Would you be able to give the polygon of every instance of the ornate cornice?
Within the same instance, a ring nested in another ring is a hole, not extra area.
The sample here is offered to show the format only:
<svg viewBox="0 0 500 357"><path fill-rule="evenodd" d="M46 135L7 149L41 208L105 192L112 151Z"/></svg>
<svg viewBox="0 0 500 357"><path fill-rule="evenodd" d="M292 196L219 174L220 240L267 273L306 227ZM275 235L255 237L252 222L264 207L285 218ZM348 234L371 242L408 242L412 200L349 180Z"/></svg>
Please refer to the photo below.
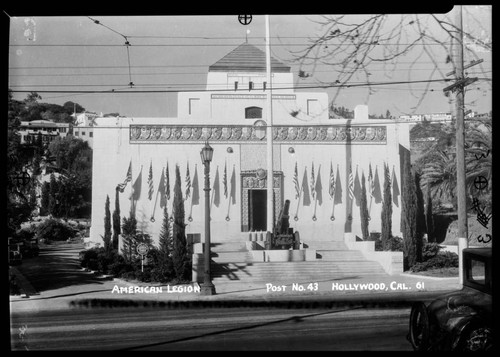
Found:
<svg viewBox="0 0 500 357"><path fill-rule="evenodd" d="M160 125L130 125L130 143L134 144L147 143L185 143L210 141L216 143L253 143L266 142L266 128L265 123L261 119L256 125L232 126ZM317 125L313 126L277 126L273 128L273 140L278 143L322 143L343 144L347 143L358 144L385 144L387 139L387 130L385 126L334 126Z"/></svg>

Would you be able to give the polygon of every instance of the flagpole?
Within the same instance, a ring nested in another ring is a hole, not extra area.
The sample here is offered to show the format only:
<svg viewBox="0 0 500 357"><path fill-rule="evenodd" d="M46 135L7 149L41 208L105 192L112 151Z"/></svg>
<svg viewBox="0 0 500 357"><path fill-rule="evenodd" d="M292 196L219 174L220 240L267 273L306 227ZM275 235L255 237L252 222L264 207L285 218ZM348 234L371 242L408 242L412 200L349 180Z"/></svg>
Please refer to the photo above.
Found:
<svg viewBox="0 0 500 357"><path fill-rule="evenodd" d="M298 212L300 204L300 199L302 195L303 188L301 186L301 190L300 188L298 199L296 211L294 218L295 221L298 221L299 217L298 219Z"/></svg>
<svg viewBox="0 0 500 357"><path fill-rule="evenodd" d="M150 219L151 222L155 222L154 216L156 207L157 200L158 198L159 191L158 189L157 194L155 199L154 208L153 206L153 211L152 215Z"/></svg>
<svg viewBox="0 0 500 357"><path fill-rule="evenodd" d="M273 232L274 222L274 216L273 212L274 208L273 186L273 176L274 178L273 169L273 137L272 133L273 129L272 108L272 98L271 69L270 48L269 25L269 15L265 15L266 23L266 79L269 86L269 90L266 97L267 127L266 133L267 139L267 232Z"/></svg>

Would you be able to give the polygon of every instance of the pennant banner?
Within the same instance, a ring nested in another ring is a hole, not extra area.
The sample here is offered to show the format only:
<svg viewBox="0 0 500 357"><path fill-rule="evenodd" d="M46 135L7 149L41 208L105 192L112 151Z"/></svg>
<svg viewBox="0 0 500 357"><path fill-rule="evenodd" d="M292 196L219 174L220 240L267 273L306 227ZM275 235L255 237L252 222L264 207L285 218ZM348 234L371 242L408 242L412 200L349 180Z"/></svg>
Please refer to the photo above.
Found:
<svg viewBox="0 0 500 357"><path fill-rule="evenodd" d="M127 171L126 177L123 183L119 184L118 183L118 188L121 193L123 193L125 188L127 185L127 183L132 181L132 162L131 160Z"/></svg>
<svg viewBox="0 0 500 357"><path fill-rule="evenodd" d="M186 200L189 198L191 190L191 181L189 169L189 163L187 164L186 173L185 184L186 182L185 200Z"/></svg>
<svg viewBox="0 0 500 357"><path fill-rule="evenodd" d="M400 195L400 191L394 166L393 165L392 179L393 193L392 191L393 200L394 204L398 207L399 207L399 202L398 198Z"/></svg>
<svg viewBox="0 0 500 357"><path fill-rule="evenodd" d="M150 166L148 180L149 189L148 192L148 199L151 200L152 200L152 198L154 190L153 175L152 166L152 162L151 160Z"/></svg>

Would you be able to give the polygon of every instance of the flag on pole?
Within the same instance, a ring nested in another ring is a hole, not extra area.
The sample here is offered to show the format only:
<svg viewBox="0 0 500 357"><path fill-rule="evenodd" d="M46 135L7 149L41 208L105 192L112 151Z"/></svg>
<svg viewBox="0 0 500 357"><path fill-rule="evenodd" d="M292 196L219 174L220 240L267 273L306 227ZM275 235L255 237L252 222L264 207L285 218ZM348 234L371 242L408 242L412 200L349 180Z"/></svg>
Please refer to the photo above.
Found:
<svg viewBox="0 0 500 357"><path fill-rule="evenodd" d="M148 183L149 187L148 194L148 199L151 200L152 200L154 190L153 175L152 166L152 162L151 160L150 166L148 178Z"/></svg>
<svg viewBox="0 0 500 357"><path fill-rule="evenodd" d="M132 163L131 160L127 171L126 177L123 183L119 184L118 185L119 190L122 194L123 193L127 183L132 181L132 169L131 165Z"/></svg>
<svg viewBox="0 0 500 357"><path fill-rule="evenodd" d="M189 163L187 163L186 174L185 182L186 184L185 199L187 200L190 195L191 187L191 181L189 169Z"/></svg>
<svg viewBox="0 0 500 357"><path fill-rule="evenodd" d="M329 178L329 194L332 200L334 198L335 192L335 179L333 169L333 165L331 161L330 175Z"/></svg>
<svg viewBox="0 0 500 357"><path fill-rule="evenodd" d="M352 171L352 167L353 166L349 165L348 183L348 188L349 198L351 201L354 197L354 193L353 189L354 181Z"/></svg>
<svg viewBox="0 0 500 357"><path fill-rule="evenodd" d="M342 203L342 185L340 177L340 174L339 165L337 165L336 179L335 186L334 200L334 204Z"/></svg>
<svg viewBox="0 0 500 357"><path fill-rule="evenodd" d="M158 189L158 193L160 196L160 208L164 208L166 206L165 187L165 177L163 167L162 170L159 184Z"/></svg>
<svg viewBox="0 0 500 357"><path fill-rule="evenodd" d="M374 186L373 191L373 196L375 200L375 203L381 203L382 201L382 194L380 186L380 182L378 172L378 167L376 166L374 178L373 182Z"/></svg>
<svg viewBox="0 0 500 357"><path fill-rule="evenodd" d="M231 197L231 204L235 204L236 202L236 179L235 172L235 168L233 165L233 169L230 182L231 184L230 199Z"/></svg>
<svg viewBox="0 0 500 357"><path fill-rule="evenodd" d="M213 202L217 208L220 204L220 192L219 185L220 187L219 178L219 172L218 168L219 168L217 165L216 171L215 178L214 176L213 193Z"/></svg>
<svg viewBox="0 0 500 357"><path fill-rule="evenodd" d="M137 201L140 197L141 193L142 181L142 167L141 165L141 170L132 187L132 192L131 197L130 195L131 200Z"/></svg>
<svg viewBox="0 0 500 357"><path fill-rule="evenodd" d="M314 162L312 162L311 171L311 177L310 188L311 196L314 201L315 198L315 183L314 166Z"/></svg>
<svg viewBox="0 0 500 357"><path fill-rule="evenodd" d="M169 200L170 198L170 192L169 175L169 170L168 161L167 163L165 175L165 194L166 200Z"/></svg>
<svg viewBox="0 0 500 357"><path fill-rule="evenodd" d="M225 162L223 177L222 181L223 183L224 195L226 199L228 194L227 185L227 163Z"/></svg>
<svg viewBox="0 0 500 357"><path fill-rule="evenodd" d="M297 163L296 161L294 174L293 181L294 185L296 194L296 198L297 200L300 196L300 186L298 176L298 170Z"/></svg>
<svg viewBox="0 0 500 357"><path fill-rule="evenodd" d="M303 204L304 206L308 206L311 204L311 200L310 198L308 181L307 172L307 168L304 168L304 174L302 182L303 198Z"/></svg>
<svg viewBox="0 0 500 357"><path fill-rule="evenodd" d="M393 165L392 178L392 183L393 193L392 191L393 200L394 204L398 207L399 207L398 202L398 198L400 194L399 186L397 181L397 177L396 175L394 166Z"/></svg>
<svg viewBox="0 0 500 357"><path fill-rule="evenodd" d="M192 205L199 205L200 201L199 188L198 178L197 169L197 165L195 165L195 170L193 178L192 187Z"/></svg>
<svg viewBox="0 0 500 357"><path fill-rule="evenodd" d="M354 181L354 196L356 203L356 204L359 208L360 205L361 193L361 186L360 179L358 173L358 168L356 168L356 173Z"/></svg>
<svg viewBox="0 0 500 357"><path fill-rule="evenodd" d="M322 185L320 172L321 168L321 164L318 168L317 177L316 179L314 191L315 191L315 196L320 206L322 205Z"/></svg>

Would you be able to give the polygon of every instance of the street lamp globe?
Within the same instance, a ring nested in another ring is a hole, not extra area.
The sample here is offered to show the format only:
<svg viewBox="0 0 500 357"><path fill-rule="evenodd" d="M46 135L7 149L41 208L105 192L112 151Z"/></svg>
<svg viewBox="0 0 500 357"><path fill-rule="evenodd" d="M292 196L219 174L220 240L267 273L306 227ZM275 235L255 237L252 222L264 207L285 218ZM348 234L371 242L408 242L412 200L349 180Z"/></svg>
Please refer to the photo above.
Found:
<svg viewBox="0 0 500 357"><path fill-rule="evenodd" d="M200 153L202 163L204 164L209 163L212 161L213 153L213 149L208 143L208 141L207 141L202 149Z"/></svg>

